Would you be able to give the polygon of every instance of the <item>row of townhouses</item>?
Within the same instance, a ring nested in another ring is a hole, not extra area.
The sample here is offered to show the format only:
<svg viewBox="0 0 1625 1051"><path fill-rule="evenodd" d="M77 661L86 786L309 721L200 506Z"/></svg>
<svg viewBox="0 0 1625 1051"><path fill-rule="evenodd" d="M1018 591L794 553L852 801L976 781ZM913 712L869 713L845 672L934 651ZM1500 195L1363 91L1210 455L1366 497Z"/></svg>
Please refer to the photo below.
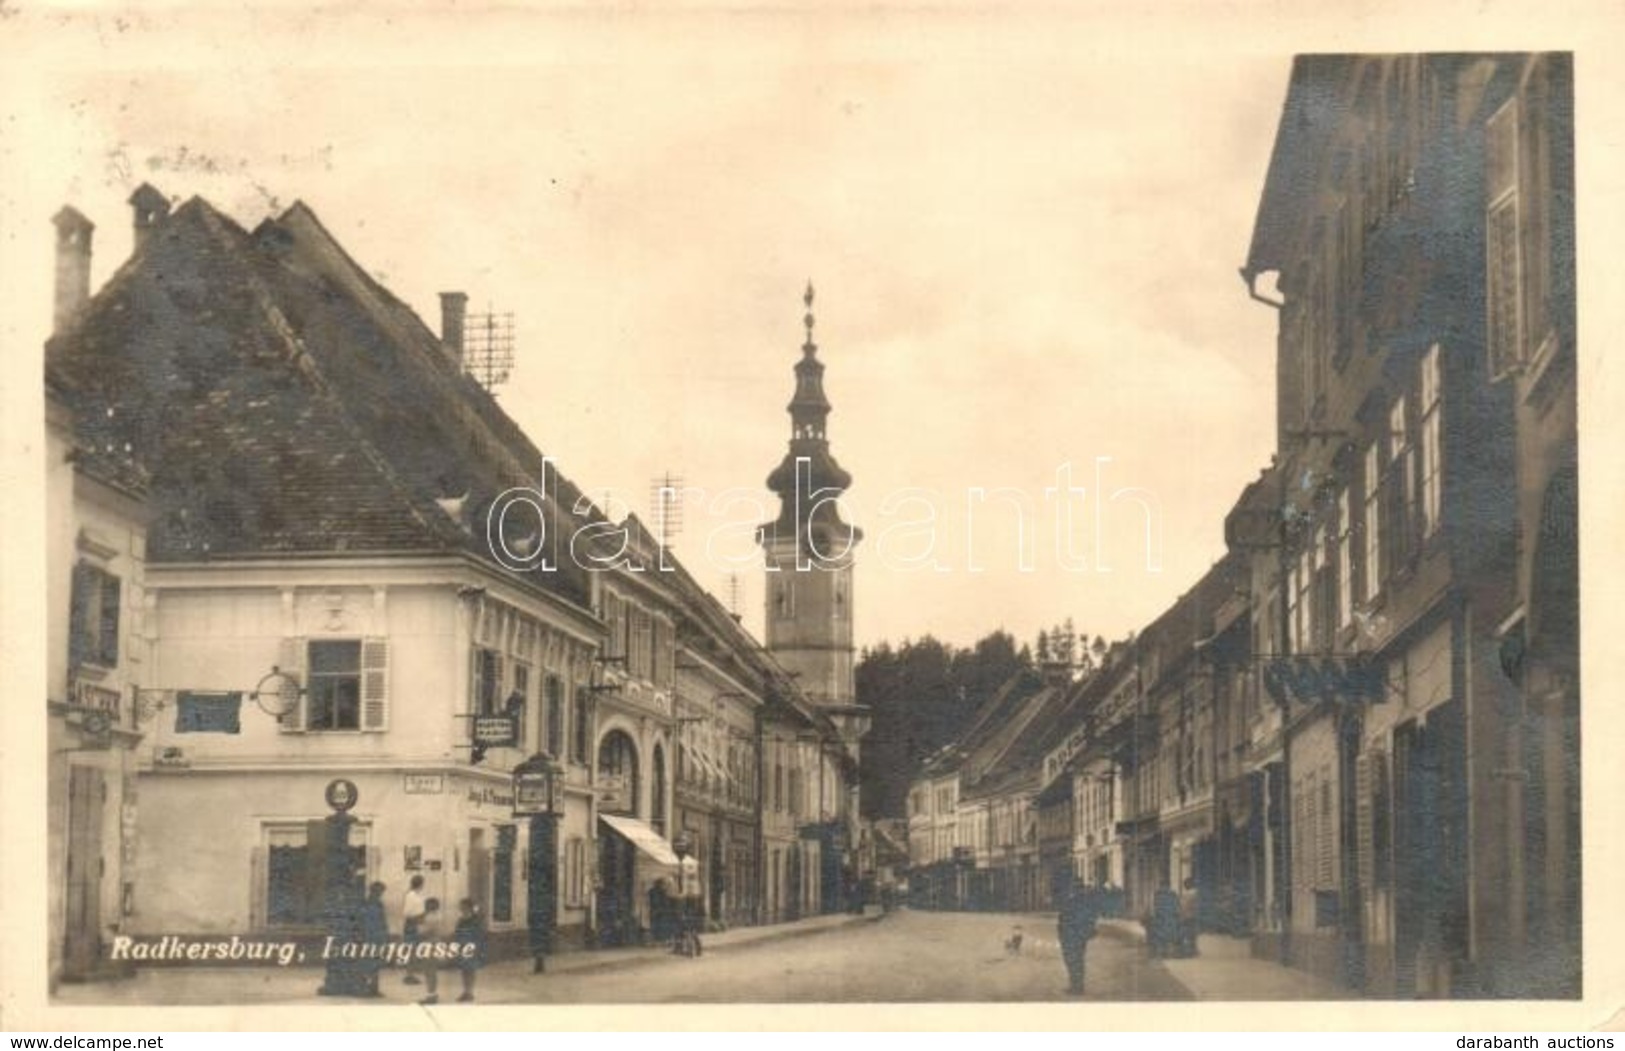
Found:
<svg viewBox="0 0 1625 1051"><path fill-rule="evenodd" d="M1224 519L1226 555L1167 611L1075 684L1014 681L914 783L908 812L914 900L943 907L1034 908L1059 878L1110 888L1128 917L1143 917L1159 888L1193 896L1202 929L1250 938L1255 953L1320 973L1371 996L1575 997L1581 989L1578 517L1571 67L1561 55L1304 56L1295 61L1243 276L1249 295L1279 315L1277 453Z"/></svg>
<svg viewBox="0 0 1625 1051"><path fill-rule="evenodd" d="M312 933L322 926L329 811L346 809L355 881L384 881L393 930L408 881L422 876L428 896L481 902L499 952L635 943L650 936L652 886L695 898L713 924L772 923L846 907L859 875L855 761L865 713L853 704L851 550L859 534L831 514L798 524L799 485L843 489L851 482L830 454L824 426L829 410L810 326L797 368L790 447L769 483L785 512L759 531L770 575L767 644L758 643L635 517L610 523L531 441L464 367L465 295L445 293L439 334L365 272L302 203L248 231L198 197L177 207L150 185L134 193L135 251L94 296L89 288L93 223L70 207L56 214L56 329L46 346L49 505L50 955L52 980L83 980L116 971L107 949L118 935ZM519 770L543 774L543 796L518 801ZM809 563L805 543L848 556Z"/></svg>

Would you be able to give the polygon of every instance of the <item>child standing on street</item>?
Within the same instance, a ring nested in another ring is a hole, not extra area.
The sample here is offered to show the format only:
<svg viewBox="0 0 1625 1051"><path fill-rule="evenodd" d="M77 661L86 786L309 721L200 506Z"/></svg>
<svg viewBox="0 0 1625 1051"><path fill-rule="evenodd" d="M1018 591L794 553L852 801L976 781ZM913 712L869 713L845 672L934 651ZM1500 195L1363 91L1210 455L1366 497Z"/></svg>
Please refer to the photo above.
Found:
<svg viewBox="0 0 1625 1051"><path fill-rule="evenodd" d="M459 1002L473 1002L477 971L483 966L486 949L486 938L483 918L475 902L468 897L459 901L459 917L451 940L469 955L459 955L457 965L462 973L462 991ZM467 946L473 946L472 951L467 950Z"/></svg>
<svg viewBox="0 0 1625 1051"><path fill-rule="evenodd" d="M433 947L439 940L443 928L439 899L430 897L425 901L423 914L419 920L417 928L418 944ZM437 963L432 951L414 963L414 968L420 976L426 987L426 996L420 1000L420 1004L429 1005L438 1004L437 988L438 984Z"/></svg>

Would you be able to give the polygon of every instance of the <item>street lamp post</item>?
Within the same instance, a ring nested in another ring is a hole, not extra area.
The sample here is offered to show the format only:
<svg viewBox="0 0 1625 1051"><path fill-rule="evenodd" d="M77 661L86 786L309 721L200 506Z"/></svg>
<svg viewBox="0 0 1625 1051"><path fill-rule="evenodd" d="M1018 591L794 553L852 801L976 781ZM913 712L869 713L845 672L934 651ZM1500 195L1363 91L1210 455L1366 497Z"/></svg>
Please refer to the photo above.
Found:
<svg viewBox="0 0 1625 1051"><path fill-rule="evenodd" d="M348 812L357 804L359 794L356 785L347 779L340 778L329 782L324 797L333 812L326 819L309 823L310 862L318 880L321 917L329 935L341 942L359 941L360 894L355 864L350 845L350 832L357 820ZM341 955L329 957L318 995L328 996L372 996L366 977L355 961Z"/></svg>
<svg viewBox="0 0 1625 1051"><path fill-rule="evenodd" d="M538 752L513 770L514 816L529 818L528 888L527 907L529 943L533 961L533 973L544 973L546 956L553 951L557 912L557 824L560 817L560 781L565 770L547 754Z"/></svg>
<svg viewBox="0 0 1625 1051"><path fill-rule="evenodd" d="M688 829L680 829L672 839L672 849L678 859L677 909L678 925L676 941L673 948L674 953L693 956L699 955L699 941L697 931L693 928L697 922L697 909L691 908L685 882L687 859L694 854L694 843Z"/></svg>

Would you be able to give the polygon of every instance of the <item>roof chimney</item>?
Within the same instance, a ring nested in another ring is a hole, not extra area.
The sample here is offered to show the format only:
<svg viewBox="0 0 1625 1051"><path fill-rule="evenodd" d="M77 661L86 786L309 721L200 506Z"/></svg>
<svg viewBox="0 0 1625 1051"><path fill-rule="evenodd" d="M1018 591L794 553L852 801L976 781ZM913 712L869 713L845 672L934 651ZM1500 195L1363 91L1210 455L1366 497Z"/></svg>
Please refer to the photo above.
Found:
<svg viewBox="0 0 1625 1051"><path fill-rule="evenodd" d="M440 292L442 322L441 327L441 337L443 345L454 363L461 367L463 355L467 294L460 292Z"/></svg>
<svg viewBox="0 0 1625 1051"><path fill-rule="evenodd" d="M70 324L89 297L90 269L94 224L72 206L64 206L52 219L57 231L53 332L60 333Z"/></svg>
<svg viewBox="0 0 1625 1051"><path fill-rule="evenodd" d="M139 251L143 246L149 234L169 215L171 205L167 198L149 183L143 183L131 196L128 203L132 206L134 214L134 250Z"/></svg>

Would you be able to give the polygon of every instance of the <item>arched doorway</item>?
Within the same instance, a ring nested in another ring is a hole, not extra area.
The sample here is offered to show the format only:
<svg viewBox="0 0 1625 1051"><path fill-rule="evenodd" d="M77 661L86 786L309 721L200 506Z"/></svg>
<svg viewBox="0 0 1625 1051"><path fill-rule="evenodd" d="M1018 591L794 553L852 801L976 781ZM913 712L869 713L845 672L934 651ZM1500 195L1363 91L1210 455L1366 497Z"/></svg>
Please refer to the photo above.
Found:
<svg viewBox="0 0 1625 1051"><path fill-rule="evenodd" d="M599 944L610 946L637 944L641 926L635 907L635 854L633 846L620 836L599 834L599 884L596 903ZM620 729L610 729L600 740L597 752L596 786L601 814L637 816L640 785L636 746L629 734Z"/></svg>

